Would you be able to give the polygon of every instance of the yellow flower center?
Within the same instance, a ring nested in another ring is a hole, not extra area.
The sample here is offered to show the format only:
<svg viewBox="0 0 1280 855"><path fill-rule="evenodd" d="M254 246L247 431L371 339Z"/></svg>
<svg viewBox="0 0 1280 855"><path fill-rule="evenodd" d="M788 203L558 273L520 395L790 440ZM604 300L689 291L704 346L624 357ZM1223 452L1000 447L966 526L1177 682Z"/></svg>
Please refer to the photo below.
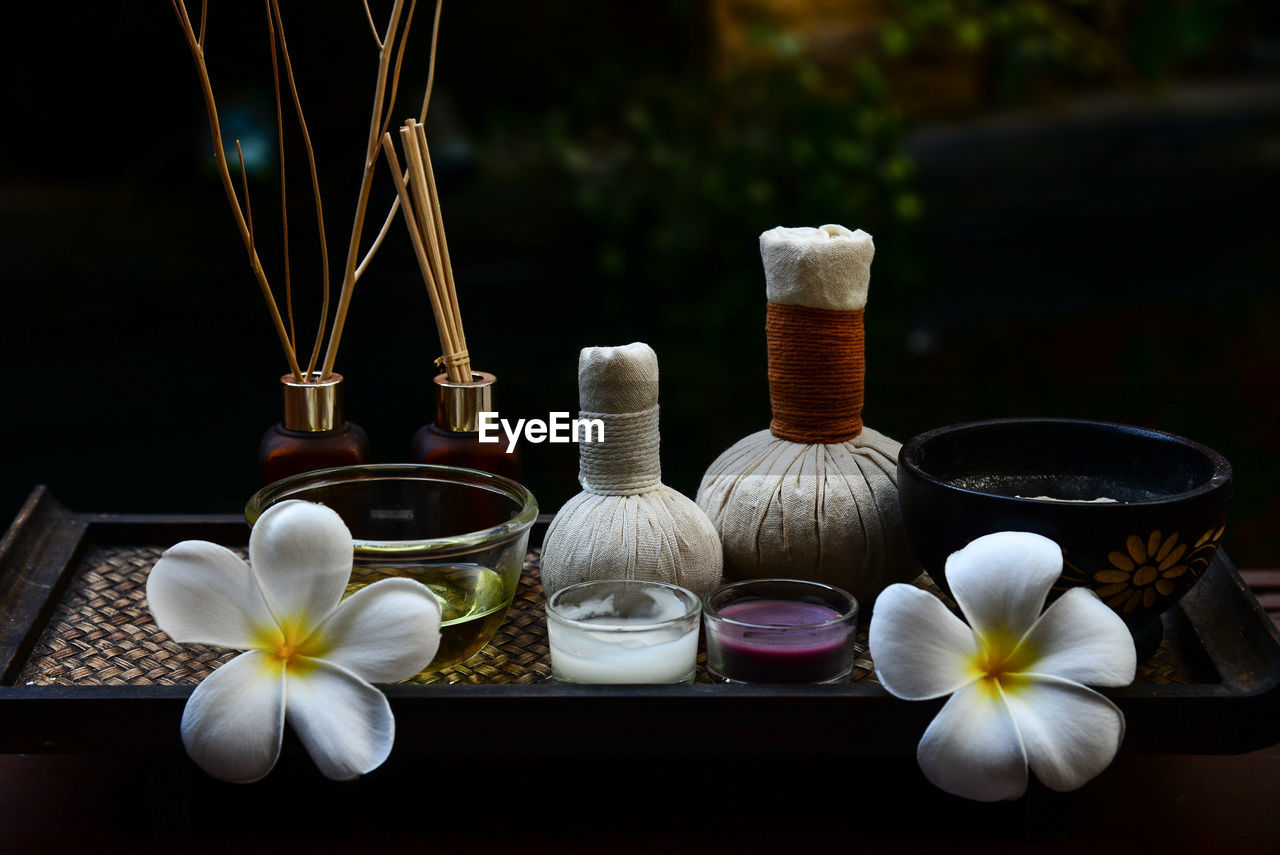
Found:
<svg viewBox="0 0 1280 855"><path fill-rule="evenodd" d="M296 620L282 620L279 627L273 627L263 632L258 647L262 650L280 667L297 669L306 667L311 658L320 656L329 650L330 644L318 633L308 632L308 628L304 622Z"/></svg>
<svg viewBox="0 0 1280 855"><path fill-rule="evenodd" d="M979 639L980 647L970 663L975 675L984 687L993 692L999 687L1007 691L1026 680L1023 675L1037 658L1030 645L1004 632L987 632Z"/></svg>

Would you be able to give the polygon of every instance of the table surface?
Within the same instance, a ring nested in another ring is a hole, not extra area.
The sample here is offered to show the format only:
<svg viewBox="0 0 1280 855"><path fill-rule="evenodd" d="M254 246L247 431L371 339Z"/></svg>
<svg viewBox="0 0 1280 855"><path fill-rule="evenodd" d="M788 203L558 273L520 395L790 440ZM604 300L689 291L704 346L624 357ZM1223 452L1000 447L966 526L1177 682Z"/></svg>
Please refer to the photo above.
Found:
<svg viewBox="0 0 1280 855"><path fill-rule="evenodd" d="M322 780L305 756L285 756L267 780L251 786L228 785L207 778L183 758L158 760L61 755L0 755L0 852L114 851L180 853L219 852L234 842L238 854L426 849L454 854L504 851L574 853L700 852L770 853L839 848L844 851L1059 852L1209 851L1246 853L1280 851L1280 828L1273 807L1280 803L1280 748L1279 744L1247 754L1231 756L1121 755L1102 775L1076 793L1055 794L1036 786L1019 802L983 805L948 796L927 784L910 758L691 758L589 756L548 761L498 757L470 767L399 755L357 784L336 784ZM1280 570L1241 571L1274 621L1280 624ZM512 721L508 738L533 738Z"/></svg>
<svg viewBox="0 0 1280 855"><path fill-rule="evenodd" d="M824 758L796 758L775 763L672 764L659 756L617 764L604 757L585 757L576 768L536 767L505 776L501 767L454 776L449 770L396 758L358 784L331 785L302 763L283 762L265 781L250 786L222 785L189 769L69 756L0 756L0 852L218 852L234 844L238 854L401 851L421 846L435 852L468 853L796 852L813 851L1084 852L1204 852L1249 853L1278 851L1275 805L1280 803L1280 745L1242 756L1178 757L1124 755L1083 790L1064 795L1036 792L1019 802L984 805L953 798L929 787L911 762L832 763ZM450 796L451 783L467 785L470 801ZM448 814L441 804L470 805Z"/></svg>

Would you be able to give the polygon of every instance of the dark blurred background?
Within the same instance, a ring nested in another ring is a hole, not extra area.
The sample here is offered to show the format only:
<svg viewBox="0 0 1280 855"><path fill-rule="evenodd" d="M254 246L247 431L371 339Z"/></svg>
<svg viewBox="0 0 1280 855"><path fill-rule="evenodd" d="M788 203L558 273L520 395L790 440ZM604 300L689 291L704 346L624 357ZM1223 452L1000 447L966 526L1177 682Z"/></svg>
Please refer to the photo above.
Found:
<svg viewBox="0 0 1280 855"><path fill-rule="evenodd" d="M999 416L1050 415L1112 420L1169 430L1218 448L1236 467L1236 497L1226 548L1240 566L1273 566L1280 557L1280 409L1275 378L1280 368L1280 5L1262 0L700 0L635 3L454 3L445 7L429 129L474 366L498 374L501 414L527 418L576 408L576 357L581 346L648 341L661 358L664 480L691 495L706 465L731 442L768 424L759 232L777 225L841 224L873 233L877 247L869 306L867 424L901 440L944 423ZM237 511L256 488L257 440L280 415L278 381L285 364L216 175L196 76L170 5L115 0L0 26L3 133L0 137L0 346L4 415L0 515L8 520L37 482L77 511ZM428 300L400 220L357 289L336 367L348 380L348 415L367 429L378 461L404 459L412 433L430 417L429 380L438 346ZM319 165L335 280L349 236L376 68L376 49L359 2L283 2L286 26ZM260 252L283 300L274 104L263 5L249 1L213 3L207 47L228 145L243 142ZM305 352L319 306L319 256L302 149L290 123L288 167L295 311ZM574 446L525 445L527 482L549 511L577 492ZM395 121L416 113L425 86L431 5L418 8ZM366 243L382 222L393 193L383 168L369 212Z"/></svg>

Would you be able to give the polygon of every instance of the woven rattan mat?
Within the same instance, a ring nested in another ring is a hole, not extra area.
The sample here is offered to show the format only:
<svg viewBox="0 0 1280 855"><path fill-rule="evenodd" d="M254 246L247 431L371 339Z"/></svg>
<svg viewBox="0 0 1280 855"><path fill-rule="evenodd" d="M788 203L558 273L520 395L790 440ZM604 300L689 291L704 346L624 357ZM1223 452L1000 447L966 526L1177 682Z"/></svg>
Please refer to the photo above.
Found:
<svg viewBox="0 0 1280 855"><path fill-rule="evenodd" d="M237 653L196 645L177 645L152 622L145 600L146 577L165 547L158 546L94 547L81 560L72 579L20 675L19 685L130 685L194 685ZM528 554L521 582L507 619L493 640L466 662L414 681L426 683L539 683L551 680L538 553ZM1188 675L1194 673L1177 645L1166 642L1139 670L1138 683L1192 683ZM875 679L869 659L859 658L852 677L855 682ZM710 682L700 653L697 682ZM859 651L865 651L866 626L859 629ZM938 592L925 575L916 583Z"/></svg>

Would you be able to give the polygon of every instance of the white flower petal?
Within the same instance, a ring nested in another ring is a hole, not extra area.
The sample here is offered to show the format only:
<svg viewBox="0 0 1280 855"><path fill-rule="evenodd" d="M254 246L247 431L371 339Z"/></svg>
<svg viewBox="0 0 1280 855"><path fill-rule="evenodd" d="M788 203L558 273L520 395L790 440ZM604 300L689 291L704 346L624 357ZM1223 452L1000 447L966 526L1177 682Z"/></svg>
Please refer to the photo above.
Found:
<svg viewBox="0 0 1280 855"><path fill-rule="evenodd" d="M438 599L425 585L407 578L394 578L379 581L360 590L342 602L330 617L316 632L316 636L324 640L328 648L322 657L327 661L344 667L362 679L372 682L397 682L415 675L429 664L439 646L442 611Z"/></svg>
<svg viewBox="0 0 1280 855"><path fill-rule="evenodd" d="M978 651L977 642L972 631L935 596L912 585L898 583L888 587L877 597L869 630L869 645L877 676L888 691L897 697L909 700L925 700L949 694L972 682L977 676L971 664Z"/></svg>
<svg viewBox="0 0 1280 855"><path fill-rule="evenodd" d="M1035 661L1025 671L1038 675L1047 675L1090 685L1123 686L1132 682L1136 672L1136 654L1132 636L1121 618L1089 589L1076 587L1068 590L1047 609L1021 643Z"/></svg>
<svg viewBox="0 0 1280 855"><path fill-rule="evenodd" d="M336 512L322 505L290 499L270 507L253 526L249 544L250 562L271 611L282 625L299 625L312 628L325 618L338 603L349 581L353 558L353 541L348 529Z"/></svg>
<svg viewBox="0 0 1280 855"><path fill-rule="evenodd" d="M951 697L927 729L918 747L917 760L926 777L935 785L949 793L980 801L993 801L1018 798L1025 792L1028 778L1026 756L1016 724L998 689L988 681L979 681L962 688Z"/></svg>
<svg viewBox="0 0 1280 855"><path fill-rule="evenodd" d="M349 780L376 769L389 755L394 739L394 722L389 704L382 693L347 670L323 660L311 659L290 667L286 682L287 718L321 772L332 780Z"/></svg>
<svg viewBox="0 0 1280 855"><path fill-rule="evenodd" d="M1035 678L1006 691L1005 698L1023 738L1031 769L1039 780L1054 790L1067 791L1078 788L1099 774L1111 763L1123 739L1124 716L1112 702L1092 690L1073 682L1051 678Z"/></svg>
<svg viewBox="0 0 1280 855"><path fill-rule="evenodd" d="M977 538L947 558L945 569L947 582L968 623L980 638L993 633L1007 635L1011 644L1021 638L1040 616L1048 592L1061 573L1063 564L1060 546L1047 538L1028 532L1000 532Z"/></svg>
<svg viewBox="0 0 1280 855"><path fill-rule="evenodd" d="M197 643L243 650L266 643L279 632L251 570L245 562L225 547L202 541L184 541L166 550L149 573L146 586L148 605L157 626L180 644Z"/></svg>
<svg viewBox="0 0 1280 855"><path fill-rule="evenodd" d="M182 739L189 755L208 774L229 782L248 783L261 779L271 771L279 755L283 731L285 706L283 668L278 660L258 651L249 651L222 665L198 685L187 702L181 722Z"/></svg>

